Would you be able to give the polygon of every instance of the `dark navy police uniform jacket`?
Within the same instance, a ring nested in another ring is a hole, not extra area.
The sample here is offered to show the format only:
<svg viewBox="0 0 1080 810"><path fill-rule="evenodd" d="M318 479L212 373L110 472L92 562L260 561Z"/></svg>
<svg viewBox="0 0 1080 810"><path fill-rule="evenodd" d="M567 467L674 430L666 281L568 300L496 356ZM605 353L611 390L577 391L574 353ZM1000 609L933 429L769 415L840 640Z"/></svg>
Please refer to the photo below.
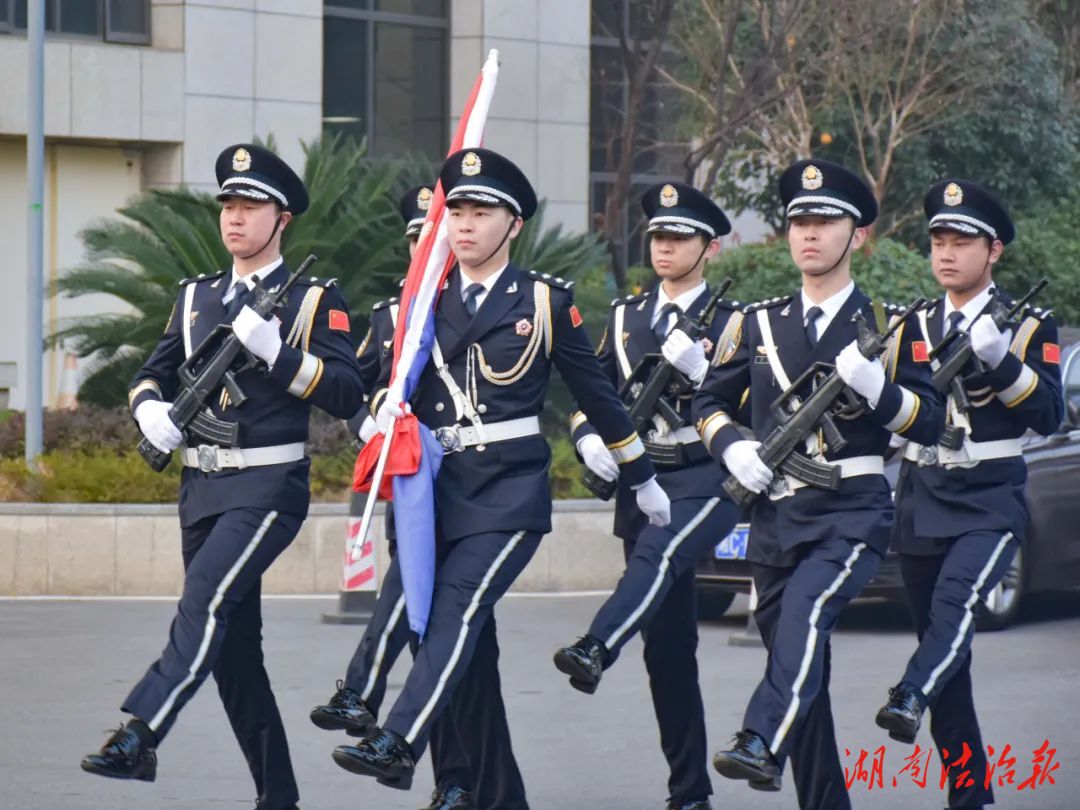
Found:
<svg viewBox="0 0 1080 810"><path fill-rule="evenodd" d="M363 403L364 390L350 336L347 306L333 282L304 278L292 287L286 303L276 313L281 321L282 348L272 370L247 370L236 377L248 400L238 409L219 391L214 393L210 409L216 418L239 422L239 447L252 448L307 441L309 410L312 404L343 420L354 415ZM206 472L191 467L183 470L179 504L181 525L188 526L205 517L242 507L268 508L291 514L306 515L309 501L309 459L297 462ZM231 270L182 282L179 298L161 340L133 381L128 400L132 411L145 399L173 400L178 392L177 368L226 316L226 306L222 303ZM283 262L262 281L268 291L284 283L291 272Z"/></svg>
<svg viewBox="0 0 1080 810"><path fill-rule="evenodd" d="M893 546L898 551L908 553L938 553L944 550L948 539L971 531L986 530L1010 532L1021 541L1027 532L1028 514L1024 492L1027 478L1026 463L1021 455L1004 458L985 460L972 467L921 466L916 462L905 459L897 494L897 517ZM1047 436L1061 425L1064 410L1057 328L1051 313L1030 307L1019 320L1008 324L1014 334L1010 352L997 368L980 375L968 370L965 385L973 405L969 418L972 431L970 439L976 443L1018 439L1028 430ZM927 330L922 336L932 348L944 335L944 299L940 299L922 318ZM1006 307L1012 303L1003 297Z"/></svg>
<svg viewBox="0 0 1080 810"><path fill-rule="evenodd" d="M776 425L770 406L783 391L769 363L759 318L768 318L777 355L791 381L817 361L832 364L839 352L857 336L856 313L861 310L869 323L875 323L872 301L856 287L812 349L805 334L801 295L782 297L745 308L738 332L716 347L713 365L693 401L693 411L704 440L713 458L720 462L725 447L744 437L733 422L749 390L752 428L757 440L764 440ZM882 555L887 550L893 512L891 489L884 475L861 475L843 479L837 491L806 487L775 501L762 493L752 508L748 559L768 565L787 565L791 551L801 544L819 542L838 536L862 540ZM824 460L885 455L892 432L917 441L934 441L943 425L943 407L931 384L929 364L914 315L900 328L886 357L886 382L877 407L851 419L839 417L835 420L848 445L840 452L825 448ZM812 389L808 381L798 393L807 396Z"/></svg>
<svg viewBox="0 0 1080 810"><path fill-rule="evenodd" d="M643 483L655 473L610 380L602 372L572 299L570 284L521 269L511 263L504 269L474 315L470 317L461 298L461 272L453 270L436 308L436 337L451 376L485 425L541 414L553 365L557 368L573 394L621 463L621 475L630 483ZM436 483L436 500L441 536L447 541L486 532L551 531L550 449L540 433L446 453ZM431 360L425 368L411 402L414 413L430 430L461 423L451 393ZM385 387L372 396L371 408L376 413L385 395ZM388 383L389 363L381 383Z"/></svg>

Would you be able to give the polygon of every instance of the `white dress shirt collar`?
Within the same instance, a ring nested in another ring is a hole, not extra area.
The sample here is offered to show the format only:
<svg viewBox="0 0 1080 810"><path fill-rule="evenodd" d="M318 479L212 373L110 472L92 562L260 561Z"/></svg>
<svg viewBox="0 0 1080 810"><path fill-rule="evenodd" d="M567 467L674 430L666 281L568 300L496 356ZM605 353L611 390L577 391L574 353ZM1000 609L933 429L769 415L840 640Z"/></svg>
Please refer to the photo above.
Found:
<svg viewBox="0 0 1080 810"><path fill-rule="evenodd" d="M230 281L222 302L227 304L235 295L235 285L241 282L245 284L249 289L253 288L255 279L265 279L283 263L283 257L279 256L276 260L257 269L252 273L242 276L238 275L235 265L231 268Z"/></svg>
<svg viewBox="0 0 1080 810"><path fill-rule="evenodd" d="M845 287L822 302L818 303L813 302L806 293L805 289L801 290L801 295L803 318L803 323L806 327L806 314L813 307L818 307L823 312L815 321L816 335L820 338L854 290L855 286L852 280Z"/></svg>

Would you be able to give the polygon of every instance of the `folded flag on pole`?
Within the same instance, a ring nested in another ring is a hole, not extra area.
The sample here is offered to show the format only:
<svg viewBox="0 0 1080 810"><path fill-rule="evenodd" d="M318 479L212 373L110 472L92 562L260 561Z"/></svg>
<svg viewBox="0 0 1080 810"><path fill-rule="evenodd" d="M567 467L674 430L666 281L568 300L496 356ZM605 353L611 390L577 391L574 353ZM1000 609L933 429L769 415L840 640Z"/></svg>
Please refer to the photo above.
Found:
<svg viewBox="0 0 1080 810"><path fill-rule="evenodd" d="M359 452L354 472L354 491L369 493L353 553L363 547L376 499L392 497L397 538L397 551L410 627L423 638L429 617L435 576L435 522L434 483L442 458L442 450L429 429L411 414L394 421L386 436L377 435ZM439 294L454 262L450 249L445 216L445 191L439 183L435 190L400 297L390 387L384 403L408 402L429 359L435 335L434 316ZM498 51L492 50L473 88L448 153L481 146L483 132L498 74Z"/></svg>

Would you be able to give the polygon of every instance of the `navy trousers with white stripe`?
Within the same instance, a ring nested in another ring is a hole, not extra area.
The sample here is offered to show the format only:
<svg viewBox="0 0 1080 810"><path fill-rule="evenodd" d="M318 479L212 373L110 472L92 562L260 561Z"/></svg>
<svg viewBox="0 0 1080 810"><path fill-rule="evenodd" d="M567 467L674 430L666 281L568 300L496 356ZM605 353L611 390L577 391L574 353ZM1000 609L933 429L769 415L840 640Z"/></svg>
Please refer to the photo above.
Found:
<svg viewBox="0 0 1080 810"><path fill-rule="evenodd" d="M622 647L638 632L643 632L645 663L664 754L669 766L669 799L677 805L704 800L712 793L708 772L704 712L698 679L696 652L698 640L694 572L696 562L730 532L738 519L738 510L727 500L714 497L675 499L671 505L672 521L665 527L646 526L634 541L623 541L628 565L613 594L602 605L589 629L589 634L605 643L609 652L608 666L614 663Z"/></svg>
<svg viewBox="0 0 1080 810"><path fill-rule="evenodd" d="M986 772L986 757L972 694L971 667L975 607L1006 573L1018 545L1016 539L998 532L979 531L957 537L943 555L900 555L901 570L920 644L909 662L903 680L928 694L930 714L930 731L939 755L951 762L961 756L966 744L972 752L971 760L963 767L974 776ZM950 781L949 808L976 807L993 803L993 792L976 776L970 786L957 786L955 778Z"/></svg>
<svg viewBox="0 0 1080 810"><path fill-rule="evenodd" d="M387 717L383 727L404 737L418 758L427 746L433 723L446 709L463 678L479 678L488 684L487 691L498 697L498 711L503 711L497 676L497 646L493 651L489 643L494 640L494 624L488 631L490 641L481 648L485 671L479 674L470 668L496 603L524 569L539 546L540 533L520 531L482 533L439 544L434 596L428 628L402 690ZM459 734L468 733L467 729L459 727Z"/></svg>
<svg viewBox="0 0 1080 810"><path fill-rule="evenodd" d="M389 673L401 652L416 639L409 627L399 565L395 555L383 581L372 617L348 666L344 684L360 694L368 707L377 716L384 697ZM454 786L476 793L478 782L494 769L481 761L471 767L467 749L454 721L454 712L447 712L433 725L431 742L433 771L437 788L444 791ZM459 692L475 689L482 693L486 692L481 683L470 680Z"/></svg>
<svg viewBox="0 0 1080 810"><path fill-rule="evenodd" d="M766 675L753 694L744 717L744 727L761 735L781 765L790 754L796 775L801 807L847 807L846 790L840 803L803 802L803 794L822 790L830 795L844 785L833 729L828 694L830 663L829 640L843 607L862 590L880 565L881 557L862 542L841 538L808 545L794 567L752 566L759 601L754 615L768 650Z"/></svg>
<svg viewBox="0 0 1080 810"><path fill-rule="evenodd" d="M126 698L122 710L146 722L161 741L167 734L182 708L212 671L235 735L247 760L262 806L270 810L291 807L299 800L285 733L263 662L261 642L260 577L292 541L303 523L302 517L255 508L242 508L204 519L182 529L182 550L185 567L184 588L164 651Z"/></svg>

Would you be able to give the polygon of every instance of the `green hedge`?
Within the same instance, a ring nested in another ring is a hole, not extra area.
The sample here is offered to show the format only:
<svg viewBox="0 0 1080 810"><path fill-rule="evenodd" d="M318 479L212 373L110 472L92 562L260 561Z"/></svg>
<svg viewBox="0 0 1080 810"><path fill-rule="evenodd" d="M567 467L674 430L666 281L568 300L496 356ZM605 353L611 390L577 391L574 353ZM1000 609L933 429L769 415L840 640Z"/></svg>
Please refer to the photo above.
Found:
<svg viewBox="0 0 1080 810"><path fill-rule="evenodd" d="M176 501L181 467L175 459L162 474L153 472L134 449L139 435L125 409L103 409L84 405L76 411L45 412L45 453L40 457L37 472L30 472L23 461L23 413L0 411L0 501L17 502L138 503L170 503ZM356 452L342 423L319 412L313 412L308 450L312 459L311 482L312 499L324 502L346 502L349 498ZM552 487L555 497L589 497L580 481L581 469L568 438L563 435L553 439Z"/></svg>

